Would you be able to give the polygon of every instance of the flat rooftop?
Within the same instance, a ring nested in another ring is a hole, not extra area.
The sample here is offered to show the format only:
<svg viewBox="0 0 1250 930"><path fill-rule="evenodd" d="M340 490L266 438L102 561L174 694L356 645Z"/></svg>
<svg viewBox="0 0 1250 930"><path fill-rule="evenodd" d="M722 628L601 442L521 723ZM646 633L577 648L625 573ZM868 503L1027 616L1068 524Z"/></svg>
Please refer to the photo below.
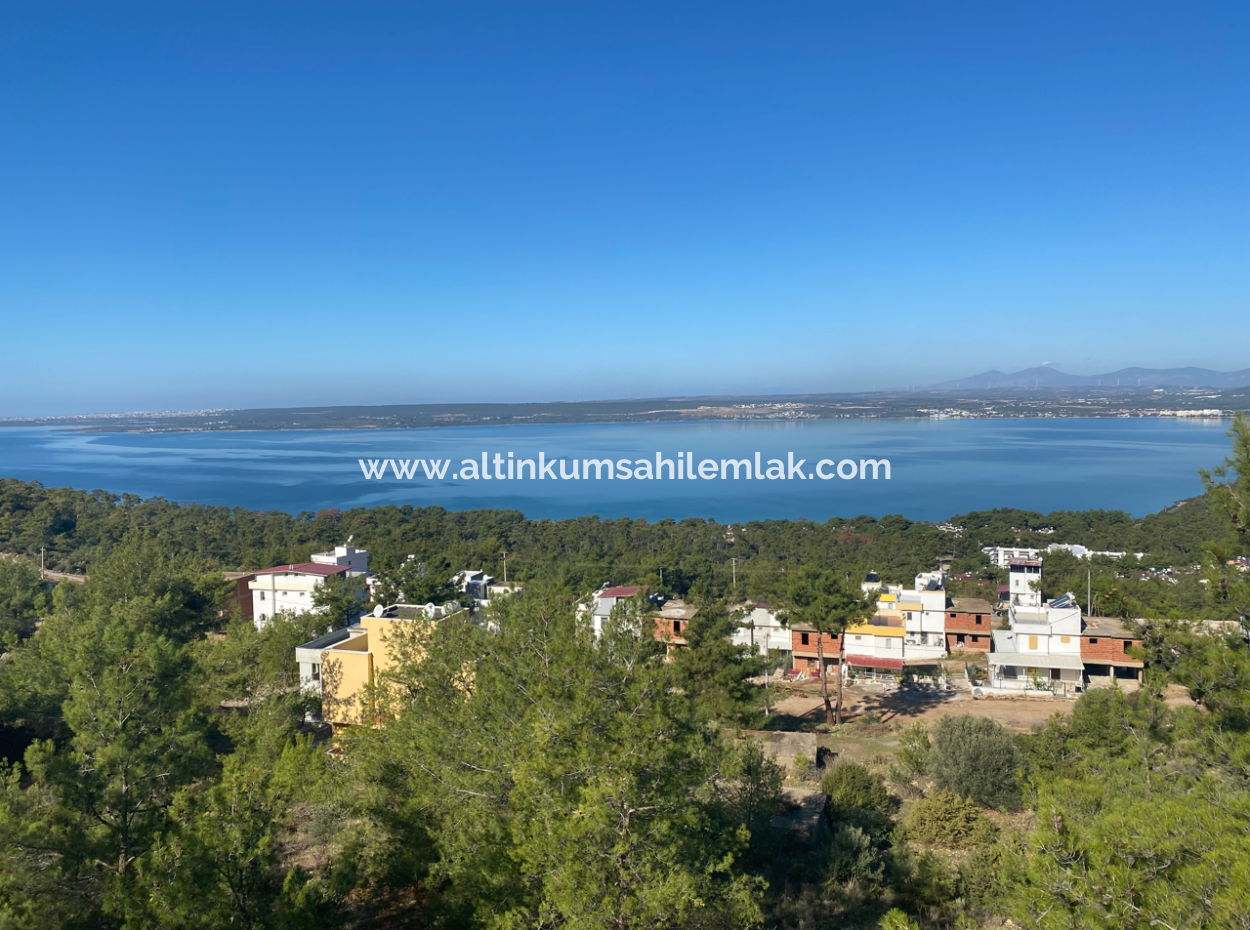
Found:
<svg viewBox="0 0 1250 930"><path fill-rule="evenodd" d="M1102 617L1084 617L1085 623L1082 631L1083 635L1105 636L1109 638L1135 639L1140 638L1140 634L1135 633L1128 628L1119 619Z"/></svg>
<svg viewBox="0 0 1250 930"><path fill-rule="evenodd" d="M987 601L980 598L964 598L952 598L952 602L951 606L957 611L971 613L988 613L992 612L992 605Z"/></svg>

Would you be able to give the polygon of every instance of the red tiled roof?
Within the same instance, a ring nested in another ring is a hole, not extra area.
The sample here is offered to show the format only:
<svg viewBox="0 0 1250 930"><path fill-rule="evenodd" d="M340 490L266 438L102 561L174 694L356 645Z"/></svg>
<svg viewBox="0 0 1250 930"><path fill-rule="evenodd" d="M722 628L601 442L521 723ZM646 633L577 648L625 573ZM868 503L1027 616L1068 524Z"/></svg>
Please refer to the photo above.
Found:
<svg viewBox="0 0 1250 930"><path fill-rule="evenodd" d="M1038 560L1018 558L1009 559L1009 566L1038 567L1042 567L1042 562Z"/></svg>
<svg viewBox="0 0 1250 930"><path fill-rule="evenodd" d="M863 667L903 669L903 659L899 658L894 658L848 655L847 660L848 665Z"/></svg>
<svg viewBox="0 0 1250 930"><path fill-rule="evenodd" d="M605 589L597 593L597 597L633 597L641 590L649 590L649 586L618 586Z"/></svg>
<svg viewBox="0 0 1250 930"><path fill-rule="evenodd" d="M296 564L281 565L256 572L257 575L283 573L314 575L325 577L349 571L349 567L314 563L294 563Z"/></svg>
<svg viewBox="0 0 1250 930"><path fill-rule="evenodd" d="M761 609L771 609L772 607L770 602L761 600L756 602L754 606Z"/></svg>

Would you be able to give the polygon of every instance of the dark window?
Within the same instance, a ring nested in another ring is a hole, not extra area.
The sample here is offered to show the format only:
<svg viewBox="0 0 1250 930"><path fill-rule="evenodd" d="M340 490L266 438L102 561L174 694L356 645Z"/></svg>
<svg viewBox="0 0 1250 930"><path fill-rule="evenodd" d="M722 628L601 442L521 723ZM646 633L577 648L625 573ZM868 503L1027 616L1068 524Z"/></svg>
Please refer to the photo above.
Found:
<svg viewBox="0 0 1250 930"><path fill-rule="evenodd" d="M971 642L974 644L978 644L981 637L974 635L971 638Z"/></svg>
<svg viewBox="0 0 1250 930"><path fill-rule="evenodd" d="M953 619L957 617L957 615L955 612L951 612L949 616Z"/></svg>
<svg viewBox="0 0 1250 930"><path fill-rule="evenodd" d="M976 625L982 625L983 621L983 615L977 614L975 620Z"/></svg>
<svg viewBox="0 0 1250 930"><path fill-rule="evenodd" d="M1129 649L1132 644L1131 641L1123 641L1122 646L1123 652L1128 653Z"/></svg>
<svg viewBox="0 0 1250 930"><path fill-rule="evenodd" d="M311 677L313 681L319 681L321 676L321 670L319 664L313 664L311 667Z"/></svg>
<svg viewBox="0 0 1250 930"><path fill-rule="evenodd" d="M1098 639L1096 638L1090 638L1089 640L1089 644L1092 645L1098 644Z"/></svg>
<svg viewBox="0 0 1250 930"><path fill-rule="evenodd" d="M1052 680L1060 680L1061 676L1061 670L1056 668L1051 670L1051 676Z"/></svg>
<svg viewBox="0 0 1250 930"><path fill-rule="evenodd" d="M672 623L673 629L673 633L677 634L681 632L680 621L675 619Z"/></svg>
<svg viewBox="0 0 1250 930"><path fill-rule="evenodd" d="M962 633L957 635L957 645L965 645L965 637Z"/></svg>
<svg viewBox="0 0 1250 930"><path fill-rule="evenodd" d="M801 644L805 646L809 644L809 634L805 633L801 633Z"/></svg>

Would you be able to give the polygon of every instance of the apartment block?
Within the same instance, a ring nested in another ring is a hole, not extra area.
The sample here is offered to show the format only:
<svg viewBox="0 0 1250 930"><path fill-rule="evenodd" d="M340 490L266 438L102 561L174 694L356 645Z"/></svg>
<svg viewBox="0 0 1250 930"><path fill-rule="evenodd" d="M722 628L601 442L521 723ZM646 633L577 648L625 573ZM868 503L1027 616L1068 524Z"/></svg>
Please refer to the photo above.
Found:
<svg viewBox="0 0 1250 930"><path fill-rule="evenodd" d="M354 625L332 631L297 648L296 657L300 670L301 688L321 697L321 720L339 728L370 722L369 686L378 682L378 676L395 666L400 655L421 656L420 640L434 625L452 612L442 607L397 604L389 606L380 605Z"/></svg>

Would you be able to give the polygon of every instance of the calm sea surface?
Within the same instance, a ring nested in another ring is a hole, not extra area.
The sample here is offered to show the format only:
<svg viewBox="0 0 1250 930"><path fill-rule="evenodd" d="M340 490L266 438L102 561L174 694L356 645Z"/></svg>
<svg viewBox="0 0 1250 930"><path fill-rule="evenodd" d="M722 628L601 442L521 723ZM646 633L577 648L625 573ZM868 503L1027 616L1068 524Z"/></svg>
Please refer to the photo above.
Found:
<svg viewBox="0 0 1250 930"><path fill-rule="evenodd" d="M1218 464L1228 452L1227 421L1190 422L1155 419L889 420L460 427L388 431L294 431L153 434L87 434L40 428L0 428L0 475L46 484L288 512L385 504L439 505L450 509L517 508L533 519L580 516L663 518L705 517L728 523L754 519L902 514L914 519L939 520L968 510L1007 506L1036 510L1105 508L1125 510L1139 516L1201 492L1196 469ZM819 459L889 459L892 479L684 480L466 480L455 478L463 459L513 452L515 458L578 459L654 459L658 450L666 459L690 451L694 460L731 458L806 459L803 471L812 474ZM446 479L365 479L357 459L451 459Z"/></svg>

